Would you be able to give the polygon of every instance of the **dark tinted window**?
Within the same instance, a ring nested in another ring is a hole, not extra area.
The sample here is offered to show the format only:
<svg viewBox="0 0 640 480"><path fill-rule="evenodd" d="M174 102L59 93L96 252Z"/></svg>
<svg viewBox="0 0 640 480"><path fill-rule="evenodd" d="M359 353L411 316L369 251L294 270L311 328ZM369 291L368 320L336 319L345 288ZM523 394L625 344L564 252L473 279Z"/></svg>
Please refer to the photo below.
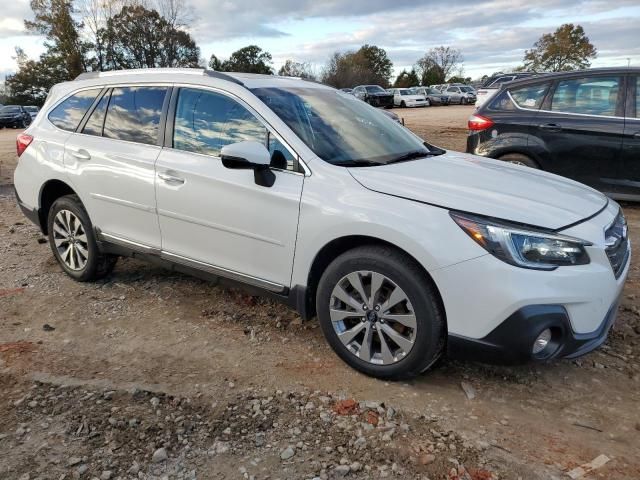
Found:
<svg viewBox="0 0 640 480"><path fill-rule="evenodd" d="M103 135L106 137L146 144L156 144L163 103L167 89L163 87L124 87L113 89L106 116Z"/></svg>
<svg viewBox="0 0 640 480"><path fill-rule="evenodd" d="M542 84L532 85L523 87L510 89L510 94L514 102L521 108L539 109L541 106L549 86L548 82Z"/></svg>
<svg viewBox="0 0 640 480"><path fill-rule="evenodd" d="M19 113L21 112L21 110L19 106L5 106L0 109L0 113L6 114Z"/></svg>
<svg viewBox="0 0 640 480"><path fill-rule="evenodd" d="M255 141L266 144L266 129L250 112L237 102L223 95L208 91L192 89L181 89L178 98L174 128L173 147L182 150L215 156L219 156L221 148L228 144L246 141Z"/></svg>
<svg viewBox="0 0 640 480"><path fill-rule="evenodd" d="M385 91L382 87L378 86L369 86L365 87L367 92L370 93L386 93Z"/></svg>
<svg viewBox="0 0 640 480"><path fill-rule="evenodd" d="M104 119L106 111L107 106L109 101L109 94L105 94L100 100L98 104L90 116L81 133L92 135L101 136L102 134Z"/></svg>
<svg viewBox="0 0 640 480"><path fill-rule="evenodd" d="M51 122L59 128L70 131L74 131L77 127L82 118L90 107L101 90L100 88L81 91L71 96L62 102L49 113L48 117Z"/></svg>
<svg viewBox="0 0 640 480"><path fill-rule="evenodd" d="M637 77L636 82L636 118L640 118L640 77Z"/></svg>
<svg viewBox="0 0 640 480"><path fill-rule="evenodd" d="M590 77L588 78L572 79L560 81L557 86L553 96L551 110L563 112L596 115L614 116L616 112L616 106L619 88L619 77Z"/></svg>
<svg viewBox="0 0 640 480"><path fill-rule="evenodd" d="M269 151L271 155L272 165L282 169L293 170L294 168L294 157L284 145L274 136L270 135L269 140ZM281 164L276 160L280 159Z"/></svg>

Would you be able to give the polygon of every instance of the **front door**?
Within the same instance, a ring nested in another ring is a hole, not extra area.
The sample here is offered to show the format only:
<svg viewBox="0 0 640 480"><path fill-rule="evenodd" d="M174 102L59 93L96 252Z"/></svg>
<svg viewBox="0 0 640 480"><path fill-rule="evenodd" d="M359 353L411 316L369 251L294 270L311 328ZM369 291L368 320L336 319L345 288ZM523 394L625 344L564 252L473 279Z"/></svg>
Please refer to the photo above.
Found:
<svg viewBox="0 0 640 480"><path fill-rule="evenodd" d="M635 200L640 193L640 76L629 76L629 86L627 90L626 114L622 153L622 171L620 181L622 195L633 195Z"/></svg>
<svg viewBox="0 0 640 480"><path fill-rule="evenodd" d="M544 153L541 162L545 170L576 180L608 193L615 193L618 188L618 180L621 169L621 152L624 121L621 78L615 75L565 79L558 81L551 97L547 99L535 118L531 131L534 140L539 142Z"/></svg>
<svg viewBox="0 0 640 480"><path fill-rule="evenodd" d="M249 108L226 94L211 90L192 88L182 88L174 93L175 115L170 145L161 152L156 165L156 191L163 255L175 261L278 291L290 285L298 221L299 208L304 176L294 171L291 151L271 133ZM235 170L224 167L219 156L223 145L248 140L263 142L282 160L290 161L280 163L283 169L274 171L277 178L272 188L256 185L252 170Z"/></svg>

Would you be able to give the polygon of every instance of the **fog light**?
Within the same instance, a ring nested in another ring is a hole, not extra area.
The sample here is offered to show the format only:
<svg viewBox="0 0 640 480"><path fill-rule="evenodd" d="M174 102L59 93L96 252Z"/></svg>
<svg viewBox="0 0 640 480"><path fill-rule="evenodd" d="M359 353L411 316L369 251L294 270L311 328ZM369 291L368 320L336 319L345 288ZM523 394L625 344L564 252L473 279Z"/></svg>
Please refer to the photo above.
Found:
<svg viewBox="0 0 640 480"><path fill-rule="evenodd" d="M534 355L541 353L548 345L552 337L552 333L550 329L547 328L541 332L534 342L533 345L532 351Z"/></svg>

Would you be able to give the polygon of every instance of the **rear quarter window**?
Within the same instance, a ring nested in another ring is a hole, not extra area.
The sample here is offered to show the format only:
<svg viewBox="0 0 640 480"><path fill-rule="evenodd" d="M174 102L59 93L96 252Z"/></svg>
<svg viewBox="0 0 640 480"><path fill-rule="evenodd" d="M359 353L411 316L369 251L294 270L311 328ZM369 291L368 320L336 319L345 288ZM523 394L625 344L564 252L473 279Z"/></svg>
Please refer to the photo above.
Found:
<svg viewBox="0 0 640 480"><path fill-rule="evenodd" d="M536 110L540 109L550 85L548 82L543 84L529 85L517 88L511 88L500 93L492 100L488 108L495 111L511 111L519 108Z"/></svg>
<svg viewBox="0 0 640 480"><path fill-rule="evenodd" d="M49 121L59 128L68 131L75 131L78 125L102 89L100 87L95 89L83 90L72 95L63 101L50 112L48 116Z"/></svg>

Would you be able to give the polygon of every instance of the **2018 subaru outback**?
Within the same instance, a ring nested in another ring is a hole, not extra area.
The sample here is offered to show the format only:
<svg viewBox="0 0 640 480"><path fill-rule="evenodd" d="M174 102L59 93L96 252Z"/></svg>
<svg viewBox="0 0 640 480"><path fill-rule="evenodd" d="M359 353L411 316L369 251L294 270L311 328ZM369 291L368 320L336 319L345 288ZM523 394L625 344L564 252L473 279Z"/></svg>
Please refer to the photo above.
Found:
<svg viewBox="0 0 640 480"><path fill-rule="evenodd" d="M407 377L426 370L444 353L489 361L514 362L576 356L602 344L612 323L630 260L625 221L618 205L595 190L551 174L434 147L371 106L343 92L301 79L192 70L148 70L89 74L55 87L33 125L18 137L19 162L14 174L17 197L22 210L48 235L52 251L64 271L79 282L106 276L122 254L152 259L177 270L232 279L288 302L306 318L317 314L327 340L340 357L356 369L381 378Z"/></svg>

